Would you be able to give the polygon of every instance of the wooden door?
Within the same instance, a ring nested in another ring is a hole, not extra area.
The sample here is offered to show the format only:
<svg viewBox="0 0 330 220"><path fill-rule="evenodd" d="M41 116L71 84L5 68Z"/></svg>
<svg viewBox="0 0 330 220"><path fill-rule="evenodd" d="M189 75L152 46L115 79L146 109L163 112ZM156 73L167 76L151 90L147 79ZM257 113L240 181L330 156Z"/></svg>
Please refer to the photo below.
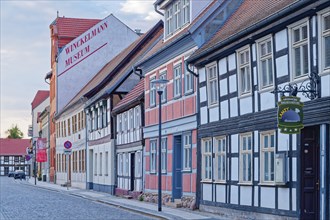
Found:
<svg viewBox="0 0 330 220"><path fill-rule="evenodd" d="M320 168L319 155L319 126L314 126L312 127L307 127L302 130L301 137L301 153L300 151L301 159L301 213L301 219L319 219L319 172Z"/></svg>

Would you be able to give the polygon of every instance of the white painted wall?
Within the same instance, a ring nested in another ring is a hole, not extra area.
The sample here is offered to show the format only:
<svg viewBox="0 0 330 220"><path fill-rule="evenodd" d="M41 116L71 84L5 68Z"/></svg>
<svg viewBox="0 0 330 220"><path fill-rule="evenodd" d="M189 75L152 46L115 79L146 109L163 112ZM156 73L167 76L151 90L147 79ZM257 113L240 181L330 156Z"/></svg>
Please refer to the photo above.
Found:
<svg viewBox="0 0 330 220"><path fill-rule="evenodd" d="M138 38L138 35L114 16L110 15L72 41L66 45L58 56L57 88L58 110L59 111L82 89L99 70L115 56ZM77 48L70 50L73 45L81 42L81 40L86 42L79 44ZM95 32L98 33L88 40L85 40ZM74 59L72 63L68 62L70 59Z"/></svg>
<svg viewBox="0 0 330 220"><path fill-rule="evenodd" d="M38 117L38 113L40 113L45 110L46 107L50 105L50 101L49 97L47 98L37 106L33 109L32 110L32 123L33 137L39 137L39 123L37 121Z"/></svg>

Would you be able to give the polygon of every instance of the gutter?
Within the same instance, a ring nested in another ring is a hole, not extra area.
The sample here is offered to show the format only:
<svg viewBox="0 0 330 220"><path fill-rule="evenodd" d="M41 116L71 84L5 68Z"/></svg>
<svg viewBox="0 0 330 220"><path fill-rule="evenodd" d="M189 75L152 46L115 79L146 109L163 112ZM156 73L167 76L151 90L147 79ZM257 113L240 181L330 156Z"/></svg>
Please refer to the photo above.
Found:
<svg viewBox="0 0 330 220"><path fill-rule="evenodd" d="M236 34L231 36L210 48L201 53L197 55L192 55L188 60L189 63L194 63L199 59L200 59L205 56L208 55L226 45L231 43L244 36L248 35L248 33L252 32L256 29L257 29L261 28L274 21L275 20L279 19L281 17L285 16L293 11L298 9L306 4L310 3L310 1L308 0L301 0L300 2L294 3L273 15L251 26Z"/></svg>
<svg viewBox="0 0 330 220"><path fill-rule="evenodd" d="M156 1L154 4L154 8L155 12L163 16L165 15L157 9L158 4L157 3Z"/></svg>

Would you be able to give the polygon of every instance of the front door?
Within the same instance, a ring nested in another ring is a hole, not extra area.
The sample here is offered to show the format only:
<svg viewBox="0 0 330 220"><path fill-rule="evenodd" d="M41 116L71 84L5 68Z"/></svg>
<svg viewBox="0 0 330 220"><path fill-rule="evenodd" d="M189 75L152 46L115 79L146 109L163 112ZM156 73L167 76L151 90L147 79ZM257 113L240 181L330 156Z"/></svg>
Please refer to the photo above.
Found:
<svg viewBox="0 0 330 220"><path fill-rule="evenodd" d="M134 191L134 187L135 175L135 153L131 153L130 156L131 154L130 158L131 156L130 162L131 160L130 169L130 175L131 173L130 180L130 191Z"/></svg>
<svg viewBox="0 0 330 220"><path fill-rule="evenodd" d="M174 148L173 165L173 169L174 173L173 176L172 193L172 197L173 199L177 199L181 198L182 194L182 148L181 135L179 136L174 136Z"/></svg>
<svg viewBox="0 0 330 220"><path fill-rule="evenodd" d="M301 133L301 169L301 219L319 219L319 157L319 128L320 127L316 126L304 128Z"/></svg>

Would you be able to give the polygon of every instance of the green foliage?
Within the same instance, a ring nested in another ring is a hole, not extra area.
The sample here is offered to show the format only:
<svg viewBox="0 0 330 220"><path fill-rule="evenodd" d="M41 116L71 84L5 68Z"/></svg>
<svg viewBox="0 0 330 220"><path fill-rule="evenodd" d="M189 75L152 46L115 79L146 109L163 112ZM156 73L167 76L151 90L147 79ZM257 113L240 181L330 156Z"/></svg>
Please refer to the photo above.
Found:
<svg viewBox="0 0 330 220"><path fill-rule="evenodd" d="M17 123L16 125L12 125L12 127L6 131L6 134L8 134L7 138L14 139L22 139L23 137L24 136L22 131L18 128Z"/></svg>

